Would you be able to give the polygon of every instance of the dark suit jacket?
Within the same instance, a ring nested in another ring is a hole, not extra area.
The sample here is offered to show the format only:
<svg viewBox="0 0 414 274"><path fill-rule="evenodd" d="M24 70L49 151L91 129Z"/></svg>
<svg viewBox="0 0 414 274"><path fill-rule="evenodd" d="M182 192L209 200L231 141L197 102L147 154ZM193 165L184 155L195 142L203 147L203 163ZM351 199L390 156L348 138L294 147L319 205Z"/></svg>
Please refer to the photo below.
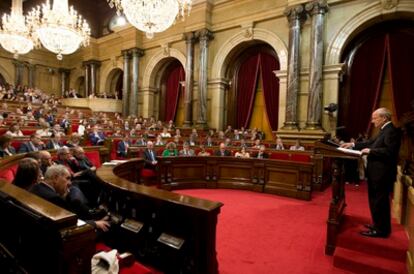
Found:
<svg viewBox="0 0 414 274"><path fill-rule="evenodd" d="M57 192L53 189L47 185L43 183L40 183L33 185L30 191L40 197L54 204L67 210L71 211L70 205L66 202L67 201L60 196L59 196Z"/></svg>
<svg viewBox="0 0 414 274"><path fill-rule="evenodd" d="M50 139L49 141L46 145L46 149L55 149L55 148L52 141ZM59 147L62 147L62 143L58 142L60 143L58 143Z"/></svg>
<svg viewBox="0 0 414 274"><path fill-rule="evenodd" d="M145 168L155 169L155 167L152 163L151 157L150 153L148 149L145 149L143 155L143 156L145 163ZM155 150L152 150L155 158L154 160L157 160L157 158Z"/></svg>
<svg viewBox="0 0 414 274"><path fill-rule="evenodd" d="M268 153L264 152L262 155L262 158L265 159L269 158L269 157ZM254 158L258 158L259 157L259 153L257 153Z"/></svg>
<svg viewBox="0 0 414 274"><path fill-rule="evenodd" d="M30 143L31 142L25 142L21 144L19 148L19 153L24 153L33 152L34 150ZM37 146L38 150L40 150L44 149L43 146Z"/></svg>
<svg viewBox="0 0 414 274"><path fill-rule="evenodd" d="M371 148L367 158L368 161L367 166L367 179L380 189L391 191L397 174L397 168L398 156L401 138L400 137L400 130L394 127L395 126L391 123L385 126L374 139L365 142L355 143L355 149L360 150L367 148Z"/></svg>
<svg viewBox="0 0 414 274"><path fill-rule="evenodd" d="M225 156L231 156L231 154L229 150L225 150L224 153L224 157ZM216 150L218 151L215 151L215 156L223 156L223 155L222 155L220 150Z"/></svg>
<svg viewBox="0 0 414 274"><path fill-rule="evenodd" d="M105 137L103 133L102 132L98 132L98 136L97 136L92 132L89 136L89 138L92 144L95 145L102 145L104 141Z"/></svg>
<svg viewBox="0 0 414 274"><path fill-rule="evenodd" d="M117 150L117 155L122 157L126 157L127 156L127 152L126 147L124 141L120 141L119 143L118 141ZM129 140L128 143L129 147L131 146L131 142Z"/></svg>
<svg viewBox="0 0 414 274"><path fill-rule="evenodd" d="M9 156L1 147L0 150L0 158L2 157ZM8 149L9 152L14 155L15 153L16 155L16 152L14 148L15 147L9 146Z"/></svg>

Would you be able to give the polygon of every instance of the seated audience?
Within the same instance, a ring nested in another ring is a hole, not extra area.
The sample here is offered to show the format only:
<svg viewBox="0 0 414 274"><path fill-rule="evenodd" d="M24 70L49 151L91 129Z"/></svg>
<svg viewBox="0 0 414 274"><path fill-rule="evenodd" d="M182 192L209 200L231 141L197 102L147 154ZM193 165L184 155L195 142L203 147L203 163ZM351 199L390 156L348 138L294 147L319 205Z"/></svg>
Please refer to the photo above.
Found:
<svg viewBox="0 0 414 274"><path fill-rule="evenodd" d="M231 139L230 138L226 138L224 143L226 147L231 147L232 145Z"/></svg>
<svg viewBox="0 0 414 274"><path fill-rule="evenodd" d="M194 150L190 149L190 146L188 142L185 142L183 145L183 149L179 151L179 156L195 156Z"/></svg>
<svg viewBox="0 0 414 274"><path fill-rule="evenodd" d="M265 148L266 149L264 145L261 145L259 150L255 157L256 158L261 159L265 159L269 158L269 157L268 153L265 152Z"/></svg>
<svg viewBox="0 0 414 274"><path fill-rule="evenodd" d="M176 147L176 144L174 142L170 142L168 143L167 143L166 147L162 154L163 157L174 156L178 156L178 151Z"/></svg>
<svg viewBox="0 0 414 274"><path fill-rule="evenodd" d="M233 140L239 140L243 139L243 135L236 129L235 128L233 136Z"/></svg>
<svg viewBox="0 0 414 274"><path fill-rule="evenodd" d="M44 143L42 141L39 135L35 133L31 135L29 141L21 144L19 149L19 153L26 153L34 151L37 151L45 149Z"/></svg>
<svg viewBox="0 0 414 274"><path fill-rule="evenodd" d="M68 138L70 139L66 142L66 146L72 148L70 147L80 146L81 138L81 137L78 133L74 132L76 133L72 133L72 135Z"/></svg>
<svg viewBox="0 0 414 274"><path fill-rule="evenodd" d="M99 126L94 126L93 129L92 133L90 133L89 138L93 146L94 145L103 145L104 143L105 138L104 133L97 127Z"/></svg>
<svg viewBox="0 0 414 274"><path fill-rule="evenodd" d="M226 149L226 147L224 143L220 143L219 148L219 150L215 151L215 156L231 156L231 155L230 151Z"/></svg>
<svg viewBox="0 0 414 274"><path fill-rule="evenodd" d="M138 138L134 145L135 146L145 146L147 143L144 138L144 136L143 138L142 136Z"/></svg>
<svg viewBox="0 0 414 274"><path fill-rule="evenodd" d="M160 134L161 137L164 138L171 138L171 134L169 133L167 128L165 127L164 127L162 132Z"/></svg>
<svg viewBox="0 0 414 274"><path fill-rule="evenodd" d="M285 149L281 138L279 137L277 137L276 142L275 149L278 150L283 150Z"/></svg>
<svg viewBox="0 0 414 274"><path fill-rule="evenodd" d="M165 145L165 144L162 139L163 137L161 135L157 135L156 139L155 146L160 146Z"/></svg>
<svg viewBox="0 0 414 274"><path fill-rule="evenodd" d="M68 198L68 194L70 193L71 179L70 173L65 166L59 165L56 165L49 167L44 176L44 180L36 184L31 187L31 192L56 205L65 209L73 212L79 215L80 218L85 218L86 222L94 227L103 231L108 231L110 225L107 220L109 218L105 217L97 221L88 220L89 214L82 209L82 205L77 201L73 201Z"/></svg>
<svg viewBox="0 0 414 274"><path fill-rule="evenodd" d="M6 134L13 137L23 137L24 135L20 129L19 125L18 124L14 124L10 126L8 130L5 134Z"/></svg>
<svg viewBox="0 0 414 274"><path fill-rule="evenodd" d="M128 154L128 150L131 145L131 142L128 135L127 134L123 137L122 141L118 142L117 147L117 156L121 157L126 158Z"/></svg>
<svg viewBox="0 0 414 274"><path fill-rule="evenodd" d="M20 160L12 183L17 186L24 189L28 190L39 181L40 177L40 169L38 161L32 158L25 158L21 160Z"/></svg>
<svg viewBox="0 0 414 274"><path fill-rule="evenodd" d="M259 149L260 149L261 143L260 139L256 139L254 142L254 146L253 144L252 148Z"/></svg>
<svg viewBox="0 0 414 274"><path fill-rule="evenodd" d="M52 134L50 137L50 139L46 145L46 149L56 149L56 150L62 147L63 145L62 141L61 143L61 138L60 133L55 133L57 134Z"/></svg>
<svg viewBox="0 0 414 274"><path fill-rule="evenodd" d="M148 141L147 143L147 147L144 151L143 156L145 163L144 167L150 169L156 169L157 167L157 162L158 164L156 152L153 149L153 143L152 141Z"/></svg>
<svg viewBox="0 0 414 274"><path fill-rule="evenodd" d="M247 152L246 153L246 148L244 147L242 147L240 151L235 153L235 157L240 158L250 158L250 154Z"/></svg>
<svg viewBox="0 0 414 274"><path fill-rule="evenodd" d="M297 139L295 143L296 144L292 146L291 145L290 150L294 150L303 151L305 150L303 146L302 147L299 139Z"/></svg>
<svg viewBox="0 0 414 274"><path fill-rule="evenodd" d="M211 147L214 146L214 142L213 144L212 138L211 136L207 136L207 137L206 141L204 145L207 147Z"/></svg>
<svg viewBox="0 0 414 274"><path fill-rule="evenodd" d="M11 146L12 137L6 134L3 134L5 135L0 136L0 158L3 157L10 156L16 154L16 152L13 146Z"/></svg>
<svg viewBox="0 0 414 274"><path fill-rule="evenodd" d="M248 146L248 145L245 140L246 139L241 139L240 142L240 147L242 147L247 148Z"/></svg>
<svg viewBox="0 0 414 274"><path fill-rule="evenodd" d="M209 152L205 150L205 147L202 143L199 148L200 148L200 150L198 154L196 155L199 156L210 156L210 153Z"/></svg>

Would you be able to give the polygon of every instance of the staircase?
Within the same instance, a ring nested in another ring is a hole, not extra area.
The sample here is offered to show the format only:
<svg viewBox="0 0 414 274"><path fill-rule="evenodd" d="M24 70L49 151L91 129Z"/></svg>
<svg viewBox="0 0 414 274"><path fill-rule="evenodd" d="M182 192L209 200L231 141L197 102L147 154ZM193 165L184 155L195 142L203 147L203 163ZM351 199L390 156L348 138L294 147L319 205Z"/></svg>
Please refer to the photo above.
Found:
<svg viewBox="0 0 414 274"><path fill-rule="evenodd" d="M335 267L354 273L396 274L407 273L406 264L406 252L408 249L408 240L403 226L393 223L392 226L393 231L389 238L373 238L361 236L359 232L366 229L362 226L371 222L369 218L353 215L345 215L340 234L338 235L337 246L334 255L333 261Z"/></svg>

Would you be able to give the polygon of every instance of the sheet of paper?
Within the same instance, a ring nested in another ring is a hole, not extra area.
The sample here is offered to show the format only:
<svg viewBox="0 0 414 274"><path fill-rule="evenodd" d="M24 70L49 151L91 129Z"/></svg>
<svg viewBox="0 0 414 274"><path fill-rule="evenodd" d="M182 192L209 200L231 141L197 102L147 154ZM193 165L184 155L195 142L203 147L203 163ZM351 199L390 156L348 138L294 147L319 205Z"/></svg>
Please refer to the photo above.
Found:
<svg viewBox="0 0 414 274"><path fill-rule="evenodd" d="M361 151L357 150L348 149L339 147L338 146L337 150L343 151L343 152L352 154L360 156L362 155Z"/></svg>

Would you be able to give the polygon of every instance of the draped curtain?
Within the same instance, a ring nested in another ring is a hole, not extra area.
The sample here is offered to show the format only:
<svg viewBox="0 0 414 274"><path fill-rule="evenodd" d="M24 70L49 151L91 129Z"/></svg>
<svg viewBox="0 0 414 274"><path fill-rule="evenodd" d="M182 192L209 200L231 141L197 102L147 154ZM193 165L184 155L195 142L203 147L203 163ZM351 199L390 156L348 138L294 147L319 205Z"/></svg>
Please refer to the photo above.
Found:
<svg viewBox="0 0 414 274"><path fill-rule="evenodd" d="M260 55L260 63L263 87L266 109L267 114L270 125L273 131L278 129L278 121L279 99L279 79L274 75L273 71L279 69L279 62L275 57L263 52Z"/></svg>
<svg viewBox="0 0 414 274"><path fill-rule="evenodd" d="M181 90L180 82L185 80L185 73L183 68L181 64L177 62L174 66L170 67L166 82L166 91L165 114L165 121L173 120L174 121L176 114L179 99L180 95L180 88Z"/></svg>
<svg viewBox="0 0 414 274"><path fill-rule="evenodd" d="M403 29L384 32L365 41L357 50L352 60L350 76L349 91L350 102L347 113L342 119L342 123L346 125L347 133L354 137L361 133L369 132L371 125L371 115L372 111L379 107L379 102L381 94L385 70L385 66L388 66L389 78L391 83L392 95L395 113L397 120L401 118L403 114L411 109L411 105L414 105L414 33Z"/></svg>
<svg viewBox="0 0 414 274"><path fill-rule="evenodd" d="M240 66L237 76L237 84L236 88L237 92L237 111L236 128L244 127L247 128L253 111L254 96L256 91L259 72L261 73L267 115L270 125L273 130L277 130L278 126L279 86L279 81L274 74L273 71L279 69L279 61L273 56L264 52L260 52L248 57Z"/></svg>
<svg viewBox="0 0 414 274"><path fill-rule="evenodd" d="M349 77L350 87L348 96L351 98L348 113L342 122L346 127L349 135L355 137L360 133L366 133L370 126L371 116L372 111L377 107L380 96L381 86L384 74L386 58L386 40L384 35L380 35L368 40L363 44L362 44L355 54L351 68L350 79Z"/></svg>
<svg viewBox="0 0 414 274"><path fill-rule="evenodd" d="M400 119L405 112L411 110L411 104L414 104L413 99L414 101L414 34L401 31L397 31L389 34L388 37L388 59L390 76L395 112L397 119Z"/></svg>

